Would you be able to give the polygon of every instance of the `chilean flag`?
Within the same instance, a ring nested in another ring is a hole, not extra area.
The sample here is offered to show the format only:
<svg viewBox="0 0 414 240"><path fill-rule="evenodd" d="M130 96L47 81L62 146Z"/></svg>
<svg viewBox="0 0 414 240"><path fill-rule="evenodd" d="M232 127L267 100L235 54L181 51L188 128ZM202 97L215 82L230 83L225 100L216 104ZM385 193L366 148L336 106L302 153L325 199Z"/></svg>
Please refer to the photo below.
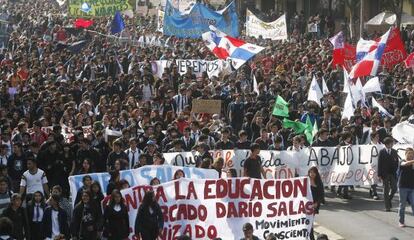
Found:
<svg viewBox="0 0 414 240"><path fill-rule="evenodd" d="M264 49L264 48L253 44L247 43L242 40L231 37L220 31L213 26L210 26L211 31L202 34L202 37L205 42L207 46L213 53L217 58L222 59L227 59L231 60L232 65L236 70L240 67L246 62L253 57L258 53Z"/></svg>
<svg viewBox="0 0 414 240"><path fill-rule="evenodd" d="M329 40L333 46L333 54L332 65L334 66L338 65L343 66L344 62L344 50L345 46L343 32L341 31L331 38Z"/></svg>
<svg viewBox="0 0 414 240"><path fill-rule="evenodd" d="M376 76L378 68L381 62L382 56L387 44L391 29L389 29L380 39L379 41L369 41L361 39L358 43L359 47L357 45L357 60L360 56L360 60L353 67L349 75L351 79L368 76Z"/></svg>

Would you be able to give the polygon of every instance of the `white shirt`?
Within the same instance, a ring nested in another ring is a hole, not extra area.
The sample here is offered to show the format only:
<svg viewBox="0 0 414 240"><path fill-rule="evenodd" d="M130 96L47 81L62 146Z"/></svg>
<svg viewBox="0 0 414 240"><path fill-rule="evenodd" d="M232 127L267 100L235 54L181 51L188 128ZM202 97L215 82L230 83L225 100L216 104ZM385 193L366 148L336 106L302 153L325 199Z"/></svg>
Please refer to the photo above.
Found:
<svg viewBox="0 0 414 240"><path fill-rule="evenodd" d="M31 220L34 222L42 222L44 212L43 211L42 206L41 208L40 204L36 203L34 207L33 215L33 219Z"/></svg>
<svg viewBox="0 0 414 240"><path fill-rule="evenodd" d="M10 156L12 153L12 144L10 140L8 142L4 142L2 139L1 144L3 144L8 146L7 156Z"/></svg>
<svg viewBox="0 0 414 240"><path fill-rule="evenodd" d="M115 204L113 208L116 212L119 212L121 210L121 206L119 204Z"/></svg>
<svg viewBox="0 0 414 240"><path fill-rule="evenodd" d="M52 214L51 218L52 222L52 239L60 234L60 229L58 219L58 211L52 209Z"/></svg>
<svg viewBox="0 0 414 240"><path fill-rule="evenodd" d="M182 95L181 94L173 96L173 100L174 100L176 105L174 106L176 107L175 111L177 114L182 112L184 109L188 104L188 99L186 95Z"/></svg>
<svg viewBox="0 0 414 240"><path fill-rule="evenodd" d="M149 84L147 85L143 85L142 90L143 94L143 98L141 98L145 101L151 100L151 98L153 95L153 87Z"/></svg>
<svg viewBox="0 0 414 240"><path fill-rule="evenodd" d="M20 186L22 187L26 187L26 194L32 194L36 192L36 191L40 191L43 195L44 193L43 184L49 183L48 182L47 178L43 170L39 169L38 168L36 174L31 174L28 170L24 172L21 181Z"/></svg>
<svg viewBox="0 0 414 240"><path fill-rule="evenodd" d="M129 165L129 169L133 169L134 166L138 163L139 163L139 157L142 153L142 151L141 150L137 148L134 150L133 151L130 147L129 149L125 150L125 152L128 156Z"/></svg>
<svg viewBox="0 0 414 240"><path fill-rule="evenodd" d="M0 155L0 164L2 165L6 165L7 166L8 159L7 156L4 156Z"/></svg>

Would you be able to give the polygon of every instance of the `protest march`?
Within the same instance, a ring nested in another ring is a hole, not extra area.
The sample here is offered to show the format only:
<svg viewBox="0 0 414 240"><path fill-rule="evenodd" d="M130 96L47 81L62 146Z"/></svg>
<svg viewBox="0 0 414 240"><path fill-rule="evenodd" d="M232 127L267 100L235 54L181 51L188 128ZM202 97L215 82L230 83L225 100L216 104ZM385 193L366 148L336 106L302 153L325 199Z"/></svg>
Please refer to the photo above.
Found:
<svg viewBox="0 0 414 240"><path fill-rule="evenodd" d="M0 239L59 240L67 239L82 240L184 240L191 239L256 240L290 239L294 240L359 239L414 239L411 211L414 206L414 17L393 8L374 17L363 11L363 1L357 1L362 10L358 17L351 5L338 1L315 1L315 6L305 7L295 1L165 0L148 1L142 0L94 1L72 0L0 0ZM384 219L378 229L356 238L352 223L369 230L372 226L358 217L361 212L374 210L364 215L381 214L374 219ZM327 226L345 236L341 238L331 235ZM355 31L356 18L362 18L360 31ZM380 4L376 9L388 8L386 4Z"/></svg>

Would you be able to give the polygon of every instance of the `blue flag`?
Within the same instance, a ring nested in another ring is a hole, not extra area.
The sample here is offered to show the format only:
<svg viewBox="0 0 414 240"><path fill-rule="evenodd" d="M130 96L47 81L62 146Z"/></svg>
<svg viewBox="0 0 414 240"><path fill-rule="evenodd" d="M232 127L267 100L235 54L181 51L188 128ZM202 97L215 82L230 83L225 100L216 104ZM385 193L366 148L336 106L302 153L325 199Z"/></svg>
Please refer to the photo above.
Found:
<svg viewBox="0 0 414 240"><path fill-rule="evenodd" d="M119 11L118 10L115 14L114 18L111 24L111 33L114 34L119 33L125 28L125 24L123 19Z"/></svg>
<svg viewBox="0 0 414 240"><path fill-rule="evenodd" d="M229 4L226 8L220 11L215 11L200 3L196 3L189 12L182 13L172 5L169 0L167 0L165 10L163 30L164 35L173 36L180 38L201 38L203 33L210 31L209 25L212 25L221 31L232 37L239 37L238 18L234 1Z"/></svg>

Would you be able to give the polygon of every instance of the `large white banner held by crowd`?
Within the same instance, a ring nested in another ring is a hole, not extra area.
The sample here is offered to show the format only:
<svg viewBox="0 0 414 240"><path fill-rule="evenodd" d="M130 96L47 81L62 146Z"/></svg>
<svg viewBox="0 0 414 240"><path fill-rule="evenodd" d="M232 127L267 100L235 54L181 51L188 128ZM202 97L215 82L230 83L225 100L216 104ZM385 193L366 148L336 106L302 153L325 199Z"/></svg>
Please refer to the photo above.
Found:
<svg viewBox="0 0 414 240"><path fill-rule="evenodd" d="M164 227L159 238L163 240L172 240L182 235L188 235L192 239L214 239L219 237L223 239L241 239L243 236L242 225L248 222L253 225L254 233L261 239L265 239L270 233L274 233L278 239L307 239L313 222L313 203L310 189L309 178L298 178L282 180L262 180L246 178L218 179L181 179L156 186L136 186L122 191L129 214L129 219L131 234L129 239L134 239L133 232L138 210L147 189L153 189L157 200L161 207L164 218Z"/></svg>
<svg viewBox="0 0 414 240"><path fill-rule="evenodd" d="M131 186L144 185L148 185L153 178L158 178L162 183L167 182L173 180L174 173L178 170L183 170L185 177L193 179L201 179L218 178L218 174L216 170L177 166L161 165L163 166L146 166L136 169L120 171L120 178L128 181ZM76 196L78 190L83 186L82 179L85 175L89 175L95 181L99 183L104 193L106 192L106 188L109 182L110 178L110 174L106 172L102 173L93 173L80 175L70 176L69 179L69 184L72 197Z"/></svg>
<svg viewBox="0 0 414 240"><path fill-rule="evenodd" d="M246 18L246 35L257 38L261 35L264 39L281 40L288 40L287 28L286 17L287 16L283 15L276 20L272 22L265 22L256 17L252 12L247 9Z"/></svg>
<svg viewBox="0 0 414 240"><path fill-rule="evenodd" d="M318 147L306 148L300 151L261 151L260 155L265 172L268 179L272 178L281 179L294 177L295 175L306 176L309 168L313 166L317 166L320 172L323 181L325 185L371 185L378 182L377 172L379 151L385 146L382 145L352 145L354 146L334 147ZM245 159L250 155L249 150L220 150L211 152L213 158L223 157L225 164L224 169L236 169L238 176L242 176ZM163 153L167 164L181 166L195 166L198 156L189 151L182 153ZM405 150L408 145L396 145L394 148L398 150L400 157L404 157Z"/></svg>

